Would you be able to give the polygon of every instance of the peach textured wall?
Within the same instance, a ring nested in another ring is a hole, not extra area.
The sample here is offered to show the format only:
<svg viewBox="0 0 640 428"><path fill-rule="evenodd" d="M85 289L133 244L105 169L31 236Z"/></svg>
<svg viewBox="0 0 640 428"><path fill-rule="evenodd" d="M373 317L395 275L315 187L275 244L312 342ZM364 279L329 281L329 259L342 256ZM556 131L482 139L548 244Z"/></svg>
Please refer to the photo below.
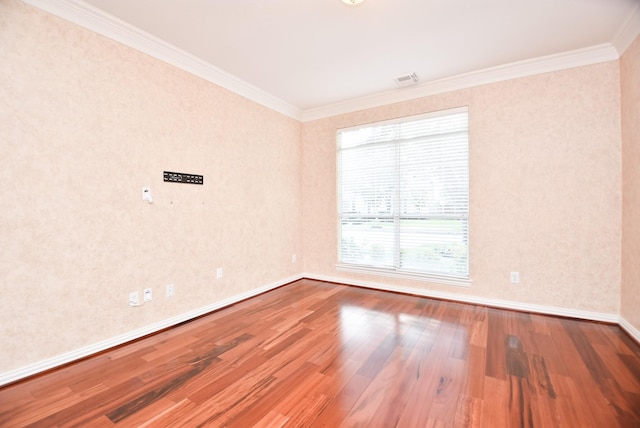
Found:
<svg viewBox="0 0 640 428"><path fill-rule="evenodd" d="M294 276L301 272L301 178L300 123L180 70L15 0L0 1L0 234L2 241L0 248L0 373L51 358ZM163 183L162 170L203 174L205 186ZM138 309L127 306L128 293L147 287L153 287L154 301ZM152 205L141 201L141 187L150 184L155 200ZM164 285L175 283L176 295L172 300L164 298ZM224 267L224 278L215 280L215 268ZM299 264L290 263L293 253L299 254Z"/></svg>
<svg viewBox="0 0 640 428"><path fill-rule="evenodd" d="M622 235L622 275L621 298L621 316L640 332L640 225L638 221L640 217L640 36L628 49L620 60L621 77L622 145L622 184L623 190Z"/></svg>
<svg viewBox="0 0 640 428"><path fill-rule="evenodd" d="M616 315L620 305L621 166L619 67L615 61L497 83L303 123L303 204L305 271L328 277L380 283L398 287L408 287ZM336 129L387 119L456 107L469 105L470 128L470 274L473 284L467 288L336 271L337 253L335 139ZM509 281L509 271L520 271L521 285L512 285Z"/></svg>
<svg viewBox="0 0 640 428"><path fill-rule="evenodd" d="M17 369L151 325L304 272L324 276L381 283L610 314L620 313L638 329L640 288L638 209L640 205L639 148L639 44L637 40L621 60L487 85L343 115L302 124L162 62L14 0L0 0L0 237L0 338L0 372ZM337 272L335 136L337 128L466 105L470 112L471 233L471 289ZM205 186L162 183L163 169L204 174ZM138 309L127 306L128 293L154 288L154 301ZM149 205L141 200L141 187L151 185L155 201ZM164 285L175 283L176 297L164 299ZM509 285L509 271L520 271L521 285ZM224 278L215 280L215 268L224 267ZM291 263L291 254L298 254L298 264Z"/></svg>

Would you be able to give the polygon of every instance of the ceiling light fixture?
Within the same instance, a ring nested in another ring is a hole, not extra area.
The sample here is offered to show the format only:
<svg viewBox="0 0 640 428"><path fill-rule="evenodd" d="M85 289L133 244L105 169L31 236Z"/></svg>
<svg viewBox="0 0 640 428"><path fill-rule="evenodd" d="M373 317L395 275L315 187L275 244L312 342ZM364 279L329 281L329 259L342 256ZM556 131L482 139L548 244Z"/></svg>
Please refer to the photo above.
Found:
<svg viewBox="0 0 640 428"><path fill-rule="evenodd" d="M342 0L342 2L348 5L354 6L359 4L363 2L365 0Z"/></svg>

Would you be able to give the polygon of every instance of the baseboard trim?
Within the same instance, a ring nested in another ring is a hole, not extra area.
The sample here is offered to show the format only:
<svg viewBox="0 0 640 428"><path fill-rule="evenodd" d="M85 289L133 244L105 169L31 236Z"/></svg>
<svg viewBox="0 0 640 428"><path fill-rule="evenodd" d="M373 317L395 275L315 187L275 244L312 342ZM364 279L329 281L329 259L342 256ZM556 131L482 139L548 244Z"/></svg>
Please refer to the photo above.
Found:
<svg viewBox="0 0 640 428"><path fill-rule="evenodd" d="M348 278L319 275L308 273L302 275L306 278L329 282L339 283L366 288L415 295L465 303L475 304L492 307L549 315L603 322L615 324L619 324L620 318L617 314L612 314L586 311L542 305L533 304L504 300L457 294L411 287L396 286L382 283L367 281L359 281Z"/></svg>
<svg viewBox="0 0 640 428"><path fill-rule="evenodd" d="M636 329L632 324L627 321L624 317L620 316L619 319L618 323L621 328L639 344L640 344L640 330Z"/></svg>
<svg viewBox="0 0 640 428"><path fill-rule="evenodd" d="M106 350L163 330L231 305L274 289L303 278L303 275L295 275L231 297L197 309L124 334L35 363L7 372L0 374L0 386L8 384L81 359Z"/></svg>
<svg viewBox="0 0 640 428"><path fill-rule="evenodd" d="M369 281L360 281L347 278L305 273L286 278L214 303L206 306L112 338L7 372L0 374L0 386L18 381L75 361L160 331L261 294L303 278L342 284L385 291L400 293L506 309L595 321L617 324L636 341L640 344L640 331L619 315L524 303L498 299L485 298L410 287L397 286Z"/></svg>

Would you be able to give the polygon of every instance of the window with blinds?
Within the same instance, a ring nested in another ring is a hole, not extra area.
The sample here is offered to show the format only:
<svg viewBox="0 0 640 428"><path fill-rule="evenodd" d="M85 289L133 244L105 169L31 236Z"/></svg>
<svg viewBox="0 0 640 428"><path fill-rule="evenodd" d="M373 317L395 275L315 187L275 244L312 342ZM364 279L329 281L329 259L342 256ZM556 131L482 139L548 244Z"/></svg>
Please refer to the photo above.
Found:
<svg viewBox="0 0 640 428"><path fill-rule="evenodd" d="M339 216L339 266L386 273L416 276L468 279L469 268L468 233L469 194L468 161L468 112L467 107L341 130L337 134L338 202Z"/></svg>

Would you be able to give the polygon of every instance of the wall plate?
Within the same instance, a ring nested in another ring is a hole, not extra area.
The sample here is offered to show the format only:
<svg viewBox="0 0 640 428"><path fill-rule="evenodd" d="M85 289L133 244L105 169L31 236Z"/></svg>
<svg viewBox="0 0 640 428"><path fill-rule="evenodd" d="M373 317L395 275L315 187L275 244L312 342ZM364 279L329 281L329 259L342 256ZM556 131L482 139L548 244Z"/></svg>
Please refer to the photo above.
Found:
<svg viewBox="0 0 640 428"><path fill-rule="evenodd" d="M174 172L164 171L163 174L163 180L166 182L171 182L192 184L196 184L203 185L203 176L201 175Z"/></svg>

